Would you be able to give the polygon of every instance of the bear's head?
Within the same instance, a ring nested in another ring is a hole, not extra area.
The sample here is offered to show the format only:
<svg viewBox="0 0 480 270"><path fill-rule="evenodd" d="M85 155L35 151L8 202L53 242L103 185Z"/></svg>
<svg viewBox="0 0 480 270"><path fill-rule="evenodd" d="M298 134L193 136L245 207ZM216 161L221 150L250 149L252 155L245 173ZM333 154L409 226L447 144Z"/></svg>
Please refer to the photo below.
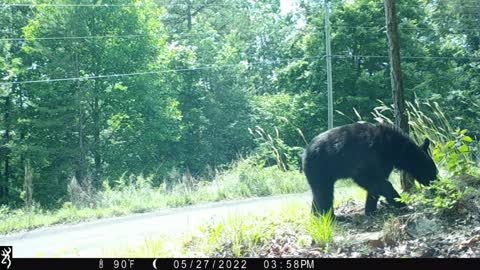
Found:
<svg viewBox="0 0 480 270"><path fill-rule="evenodd" d="M429 153L428 148L429 150L430 141L427 137L423 143L419 145L419 147L422 151L424 155L424 156L423 160L418 162L418 166L421 166L418 171L417 179L420 183L425 185L429 185L431 181L435 180L437 178L437 174L438 172L435 164Z"/></svg>

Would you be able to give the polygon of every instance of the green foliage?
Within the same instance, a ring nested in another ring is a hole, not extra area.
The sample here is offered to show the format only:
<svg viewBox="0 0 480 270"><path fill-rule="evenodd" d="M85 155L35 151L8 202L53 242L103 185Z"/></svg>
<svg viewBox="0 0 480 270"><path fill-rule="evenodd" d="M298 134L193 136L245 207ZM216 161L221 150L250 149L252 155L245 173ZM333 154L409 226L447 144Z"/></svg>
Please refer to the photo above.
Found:
<svg viewBox="0 0 480 270"><path fill-rule="evenodd" d="M336 229L336 223L335 219L331 213L331 209L323 215L317 216L313 214L310 215L307 226L307 230L310 235L314 241L316 245L322 246L324 247L328 244L333 240L333 236Z"/></svg>
<svg viewBox="0 0 480 270"><path fill-rule="evenodd" d="M270 166L275 165L284 172L292 168L299 168L301 164L300 158L303 152L303 147L287 146L280 136L279 130L275 127L275 136L266 133L261 127L257 126L254 131L249 128L250 134L254 137L258 146L253 157L256 164L263 166ZM301 130L298 129L299 132L302 136Z"/></svg>
<svg viewBox="0 0 480 270"><path fill-rule="evenodd" d="M431 209L438 212L438 211L447 210L453 209L461 198L463 194L456 186L453 180L445 179L447 178L435 181L429 186L420 189L417 185L417 191L411 194L406 193L402 193L401 196L400 201L405 203L411 206L415 207Z"/></svg>
<svg viewBox="0 0 480 270"><path fill-rule="evenodd" d="M472 170L475 164L472 160L470 150L470 145L473 141L471 137L464 135L468 130L457 130L454 139L448 141L444 144L436 144L432 152L432 156L437 165L441 166L447 169L448 173L452 176L457 176L465 174L470 174L473 172Z"/></svg>
<svg viewBox="0 0 480 270"><path fill-rule="evenodd" d="M299 94L287 93L267 94L259 95L254 98L254 120L255 126L260 126L268 133L280 133L283 141L290 146L305 146L310 138L312 138L323 130L327 120L318 116L326 114L326 108L321 98L313 93L307 91Z"/></svg>

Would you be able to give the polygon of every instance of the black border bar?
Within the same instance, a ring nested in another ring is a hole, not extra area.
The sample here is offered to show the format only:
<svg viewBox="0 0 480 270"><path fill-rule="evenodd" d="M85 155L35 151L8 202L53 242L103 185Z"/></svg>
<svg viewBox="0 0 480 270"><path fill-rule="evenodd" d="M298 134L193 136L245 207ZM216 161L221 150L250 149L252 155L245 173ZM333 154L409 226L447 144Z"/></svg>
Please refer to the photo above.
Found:
<svg viewBox="0 0 480 270"><path fill-rule="evenodd" d="M369 269L379 269L386 270L386 267L401 267L408 270L406 267L413 267L416 269L459 269L463 270L468 269L480 269L480 258L467 259L447 258L443 259L439 258L398 259L382 258L339 259L333 258L157 258L78 258L14 258L10 269L15 270L33 270L37 269L46 270L120 270L128 269L151 270L180 270L209 269L214 270L249 269L303 269L307 270L316 269L337 269L350 268L361 269L365 267ZM6 269L4 265L0 265L0 269Z"/></svg>

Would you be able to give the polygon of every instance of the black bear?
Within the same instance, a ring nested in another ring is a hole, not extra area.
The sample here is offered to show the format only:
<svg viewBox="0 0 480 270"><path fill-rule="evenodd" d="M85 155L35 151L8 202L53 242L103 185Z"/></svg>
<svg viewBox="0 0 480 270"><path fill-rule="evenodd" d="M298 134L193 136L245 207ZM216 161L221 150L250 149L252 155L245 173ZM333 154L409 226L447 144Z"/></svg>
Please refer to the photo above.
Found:
<svg viewBox="0 0 480 270"><path fill-rule="evenodd" d="M315 137L305 149L302 161L303 170L307 178L313 194L312 211L316 214L326 214L330 209L333 216L333 204L334 184L337 179L352 178L356 183L367 191L365 214L371 214L376 210L379 196L384 196L389 204L400 207L405 205L393 199L400 197L388 179L391 171L395 168L405 171L414 177L421 183L427 185L436 178L437 169L427 150L430 142L427 138L422 145L418 146L400 129L394 126L384 124L354 123L329 130Z"/></svg>

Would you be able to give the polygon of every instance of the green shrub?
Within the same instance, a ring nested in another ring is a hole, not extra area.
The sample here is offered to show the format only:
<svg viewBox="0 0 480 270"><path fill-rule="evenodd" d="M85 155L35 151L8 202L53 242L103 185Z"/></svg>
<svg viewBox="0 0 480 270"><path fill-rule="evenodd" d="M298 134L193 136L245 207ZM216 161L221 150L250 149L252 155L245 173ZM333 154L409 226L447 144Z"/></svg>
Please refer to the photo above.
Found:
<svg viewBox="0 0 480 270"><path fill-rule="evenodd" d="M414 207L414 208L429 209L435 212L440 212L444 210L448 210L454 208L462 196L462 192L457 188L456 183L449 179L442 179L433 182L430 186L420 188L417 184L416 189L413 193L402 193L401 196L400 201Z"/></svg>
<svg viewBox="0 0 480 270"><path fill-rule="evenodd" d="M298 168L301 166L300 158L303 151L302 147L287 145L280 136L279 130L274 126L275 135L267 134L261 126L256 126L254 131L249 129L250 134L254 137L256 144L258 145L252 157L255 164L266 167L271 166L277 166L280 170L285 171ZM298 129L299 134L303 135L300 129Z"/></svg>
<svg viewBox="0 0 480 270"><path fill-rule="evenodd" d="M472 159L469 144L473 142L472 138L464 134L468 131L466 130L456 130L455 135L452 139L444 143L437 143L434 148L432 152L432 156L437 165L446 169L448 173L452 176L456 176L464 174L469 174L473 172L473 168L475 164Z"/></svg>

